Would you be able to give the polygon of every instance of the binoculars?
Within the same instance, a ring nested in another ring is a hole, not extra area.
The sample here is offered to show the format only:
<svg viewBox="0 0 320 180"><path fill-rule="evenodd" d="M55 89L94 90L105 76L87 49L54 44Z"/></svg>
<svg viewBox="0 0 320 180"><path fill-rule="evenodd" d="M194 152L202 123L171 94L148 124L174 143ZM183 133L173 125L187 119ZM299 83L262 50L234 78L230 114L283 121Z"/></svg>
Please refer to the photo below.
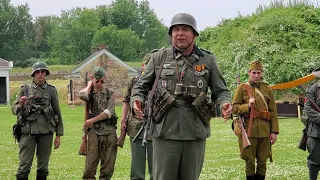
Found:
<svg viewBox="0 0 320 180"><path fill-rule="evenodd" d="M174 94L177 95L190 95L192 97L196 97L197 95L197 86L191 86L193 85L186 86L180 83L178 83L177 85L176 83Z"/></svg>

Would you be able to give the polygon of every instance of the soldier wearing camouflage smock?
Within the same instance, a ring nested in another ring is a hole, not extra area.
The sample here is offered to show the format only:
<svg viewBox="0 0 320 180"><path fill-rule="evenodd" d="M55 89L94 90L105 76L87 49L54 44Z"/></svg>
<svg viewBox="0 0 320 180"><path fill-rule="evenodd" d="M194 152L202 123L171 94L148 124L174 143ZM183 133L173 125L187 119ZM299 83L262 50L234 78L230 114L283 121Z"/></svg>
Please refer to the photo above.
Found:
<svg viewBox="0 0 320 180"><path fill-rule="evenodd" d="M163 49L151 54L151 59L147 65L144 73L133 87L131 99L135 115L140 118L144 116L142 108L142 102L146 101L146 96L154 83L157 75L160 74L160 78L156 84L155 96L153 110L153 119L149 131L153 138L153 177L157 180L195 180L199 178L204 160L206 140L210 135L210 120L212 116L212 107L209 100L205 98L209 88L212 92L211 97L212 101L218 104L225 118L229 120L232 110L230 93L226 87L225 81L221 74L215 59L214 55L207 51L202 50L195 45L195 39L199 35L194 17L189 14L183 13L179 13L173 17L168 33L171 37L173 47Z"/></svg>
<svg viewBox="0 0 320 180"><path fill-rule="evenodd" d="M91 79L88 83L87 87L79 92L79 98L86 102L88 104L89 114L89 119L85 121L84 128L88 129L87 150L85 169L83 175L83 179L95 179L96 172L99 162L101 162L99 180L110 180L114 172L114 168L117 154L117 148L116 144L117 140L116 130L117 118L115 112L115 99L114 92L107 88L103 86L105 79L105 70L99 66L92 69L92 73L90 77Z"/></svg>
<svg viewBox="0 0 320 180"><path fill-rule="evenodd" d="M122 118L121 122L122 126L122 130L127 128L127 133L130 138L131 152L131 165L130 180L145 180L146 159L148 163L148 171L150 176L150 180L154 179L153 178L152 173L152 157L153 151L152 140L151 135L147 136L147 142L145 146L142 146L142 138L143 133L140 134L138 138L134 143L133 139L136 135L143 124L143 121L134 117L129 109L130 109L130 100L132 88L137 81L140 77L140 75L132 78L129 83L127 87L126 93L123 100L122 114ZM150 58L149 53L144 57L144 61L142 67L142 75L144 70L144 69ZM126 117L128 117L127 124L126 121Z"/></svg>
<svg viewBox="0 0 320 180"><path fill-rule="evenodd" d="M316 111L317 110L315 109L320 107L320 81L318 81L318 82L312 85L308 88L306 92L306 97L307 95L308 99L305 103L304 108L306 114L308 118L306 125L307 129L307 147L309 154L307 158L307 163L309 170L309 180L316 180L318 176L318 173L320 169L320 112ZM312 107L310 100L314 102L319 107ZM320 71L320 68L313 71Z"/></svg>
<svg viewBox="0 0 320 180"><path fill-rule="evenodd" d="M272 90L269 85L261 81L263 74L263 68L260 61L253 61L248 72L249 78L248 83L240 84L235 91L233 98L233 113L237 115L243 115L245 119L246 130L252 132L248 135L251 146L245 149L242 149L242 139L240 135L241 132L240 127L238 122L235 122L234 129L239 138L238 140L241 153L241 157L246 163L246 175L247 179L261 180L265 179L266 169L266 161L271 155L271 146L276 142L279 131L278 116L274 96ZM254 108L252 120L250 120L250 112Z"/></svg>
<svg viewBox="0 0 320 180"><path fill-rule="evenodd" d="M55 87L47 83L46 78L50 73L47 66L44 62L38 62L34 64L33 63L32 72L33 81L29 84L22 85L20 92L17 96L17 99L12 107L12 113L16 115L23 111L24 117L21 121L22 125L21 132L21 137L19 141L19 162L20 160L18 171L16 175L17 180L27 180L32 164L35 151L37 151L36 155L37 159L37 180L45 180L49 173L48 167L50 155L51 155L53 139L53 134L56 133L56 136L54 140L54 148L57 149L60 145L60 136L63 136L64 131L63 126L63 122L61 116L57 91Z"/></svg>

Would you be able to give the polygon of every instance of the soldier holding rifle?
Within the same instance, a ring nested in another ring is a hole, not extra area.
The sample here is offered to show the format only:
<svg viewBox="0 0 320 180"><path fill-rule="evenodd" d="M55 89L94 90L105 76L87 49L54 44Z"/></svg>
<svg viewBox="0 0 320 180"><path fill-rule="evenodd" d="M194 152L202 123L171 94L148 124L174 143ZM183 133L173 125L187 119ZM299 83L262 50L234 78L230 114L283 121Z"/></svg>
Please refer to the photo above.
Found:
<svg viewBox="0 0 320 180"><path fill-rule="evenodd" d="M121 129L121 135L117 144L121 147L123 144L125 136L125 132L127 131L130 138L131 152L131 168L130 179L133 180L141 179L145 179L146 158L148 162L148 171L150 176L150 180L154 179L153 178L152 173L152 155L153 157L152 139L149 134L146 138L147 143L143 146L141 145L143 140L143 133L138 133L139 129L143 129L144 122L137 118L132 116L129 103L130 103L131 92L133 85L137 82L141 75L139 75L131 79L130 83L128 84L126 93L124 97L122 110ZM145 66L146 66L150 58L150 54L147 54L144 58L142 74L143 75ZM133 140L137 134L137 137L133 143Z"/></svg>
<svg viewBox="0 0 320 180"><path fill-rule="evenodd" d="M153 138L153 177L157 180L197 180L199 178L204 160L206 140L210 135L210 120L212 116L212 104L206 97L209 88L211 91L211 100L218 105L225 119L229 119L232 113L231 98L224 79L217 64L215 57L211 52L201 49L195 45L195 40L198 35L197 27L195 18L189 14L185 13L179 13L172 18L171 25L168 32L172 41L173 47L166 48L152 53L150 61L147 65L144 74L133 87L131 99L135 115L140 118L147 115L147 119L152 119L149 131ZM143 105L147 99L147 104L148 114L144 114ZM148 92L150 96L146 99Z"/></svg>
<svg viewBox="0 0 320 180"><path fill-rule="evenodd" d="M307 131L307 147L309 154L307 158L307 163L309 170L309 180L316 180L320 169L320 114L320 81L318 81L318 82L312 85L308 88L306 92L307 102L305 102L304 109L306 114L308 118L306 125ZM320 68L312 72L313 75L319 78L320 76Z"/></svg>
<svg viewBox="0 0 320 180"><path fill-rule="evenodd" d="M87 87L79 92L79 98L86 102L88 104L89 114L89 119L86 120L84 126L88 131L87 135L88 141L85 168L83 175L83 179L95 179L96 171L100 160L100 171L99 180L108 180L112 177L117 154L117 148L116 143L118 139L117 138L116 130L117 118L115 112L115 101L114 92L107 88L102 85L105 81L105 70L99 66L92 69L91 81L89 81Z"/></svg>
<svg viewBox="0 0 320 180"><path fill-rule="evenodd" d="M263 74L263 68L260 61L255 61L251 63L248 73L249 77L248 83L240 84L235 91L232 104L233 104L233 113L240 116L244 116L244 123L237 121L234 122L234 132L241 135L241 124L246 126L247 133L251 146L243 149L243 140L242 136L237 136L239 137L238 141L241 152L241 158L247 163L245 164L246 170L246 178L249 180L261 180L265 179L266 169L266 160L270 157L271 159L271 146L276 142L279 131L278 116L274 96L272 90L269 85L261 81Z"/></svg>

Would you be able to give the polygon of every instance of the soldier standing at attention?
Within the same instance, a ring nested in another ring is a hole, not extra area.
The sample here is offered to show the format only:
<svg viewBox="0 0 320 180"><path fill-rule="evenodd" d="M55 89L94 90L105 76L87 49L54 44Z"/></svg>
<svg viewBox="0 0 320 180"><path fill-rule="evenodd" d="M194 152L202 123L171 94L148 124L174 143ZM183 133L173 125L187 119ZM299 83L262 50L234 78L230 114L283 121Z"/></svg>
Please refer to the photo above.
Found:
<svg viewBox="0 0 320 180"><path fill-rule="evenodd" d="M208 101L205 97L210 87L212 93L211 100L218 104L225 119L229 119L232 113L231 98L224 79L221 74L214 55L207 51L201 49L195 45L195 39L199 35L194 17L186 13L179 13L172 18L171 25L168 33L171 37L173 47L163 49L151 54L151 59L147 65L144 73L133 87L131 99L135 115L140 118L144 116L142 107L142 103L146 100L146 96L154 83L156 88L153 109L153 119L149 131L153 138L153 177L157 180L195 180L199 178L204 160L206 140L210 135L210 120L212 116L211 106L209 107ZM157 83L155 76L159 77Z"/></svg>
<svg viewBox="0 0 320 180"><path fill-rule="evenodd" d="M98 66L93 68L91 76L91 81L88 82L87 87L79 92L79 98L88 103L89 115L89 119L85 121L84 128L87 128L88 132L88 141L85 168L83 175L83 179L95 179L96 171L100 160L100 171L99 180L108 180L112 177L117 154L117 148L116 144L117 140L116 130L117 118L115 112L115 101L114 92L107 88L103 86L105 79L105 71L102 67Z"/></svg>
<svg viewBox="0 0 320 180"><path fill-rule="evenodd" d="M12 108L12 114L17 115L20 111L26 113L24 117L26 117L20 120L23 125L21 129L21 137L19 141L19 162L20 160L18 171L16 175L17 180L27 180L32 164L34 155L36 150L37 162L37 180L46 180L49 173L48 166L52 148L52 142L56 150L60 145L60 136L63 136L64 131L57 91L55 87L47 83L46 78L50 73L47 66L44 62L36 62L32 68L32 73L33 81L29 84L23 85ZM53 134L56 133L56 136L53 143Z"/></svg>
<svg viewBox="0 0 320 180"><path fill-rule="evenodd" d="M140 75L132 78L129 84L128 84L126 93L124 97L122 111L122 118L121 122L122 126L122 130L127 128L128 133L127 133L130 138L131 152L131 167L130 180L145 180L146 158L148 162L148 171L150 176L150 180L154 179L153 178L152 173L152 155L153 151L152 144L152 140L151 135L147 136L147 143L143 148L142 144L142 138L143 133L141 133L138 139L133 143L133 139L136 135L143 124L143 121L132 116L130 109L130 104L129 106L130 101L131 93L133 85L135 84L140 77ZM144 57L144 61L142 67L143 68L142 73L143 74L144 69L150 58L150 54L148 54ZM126 117L128 117L127 124L126 123Z"/></svg>
<svg viewBox="0 0 320 180"><path fill-rule="evenodd" d="M276 142L279 131L278 116L274 96L272 90L269 85L261 81L263 74L263 68L260 61L255 61L251 63L249 71L248 70L249 79L248 83L240 84L235 91L233 98L233 113L239 115L243 115L245 118L246 131L251 132L248 135L251 146L242 150L242 140L240 135L238 140L241 153L241 157L246 163L245 167L246 169L246 178L249 180L261 180L265 179L266 169L266 161L271 155L271 146ZM239 129L239 123L235 123L235 129ZM253 117L249 116L253 115Z"/></svg>
<svg viewBox="0 0 320 180"><path fill-rule="evenodd" d="M319 110L320 104L320 81L318 81L318 82L312 85L308 88L306 92L306 97L307 95L309 101L305 102L304 109L306 114L308 118L306 126L307 128L307 147L309 154L307 158L307 163L309 170L309 180L316 180L320 169L320 112L316 111L316 108L318 108ZM311 104L310 99L314 102L317 107L314 107ZM316 71L320 71L320 68L315 70Z"/></svg>

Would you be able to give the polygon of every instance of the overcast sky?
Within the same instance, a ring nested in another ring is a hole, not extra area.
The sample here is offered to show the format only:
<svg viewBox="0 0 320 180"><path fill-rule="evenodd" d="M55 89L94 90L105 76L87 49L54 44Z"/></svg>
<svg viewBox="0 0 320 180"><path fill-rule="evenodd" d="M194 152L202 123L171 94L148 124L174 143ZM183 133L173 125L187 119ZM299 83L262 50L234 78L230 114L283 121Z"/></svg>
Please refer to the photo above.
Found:
<svg viewBox="0 0 320 180"><path fill-rule="evenodd" d="M259 5L269 5L272 0L149 0L150 6L154 10L157 15L159 19L162 19L164 24L169 27L171 19L176 13L185 12L193 15L196 19L198 26L198 30L203 30L209 26L215 26L220 22L222 18L232 18L238 16L238 12L242 15L249 15L254 12ZM22 4L28 3L29 5L30 11L29 11L33 18L38 16L49 15L60 15L61 10L67 10L71 9L75 7L85 7L90 8L98 6L96 5L110 4L113 0L11 0L11 3L15 6ZM309 0L309 2L313 2L316 6L318 4L318 0Z"/></svg>

